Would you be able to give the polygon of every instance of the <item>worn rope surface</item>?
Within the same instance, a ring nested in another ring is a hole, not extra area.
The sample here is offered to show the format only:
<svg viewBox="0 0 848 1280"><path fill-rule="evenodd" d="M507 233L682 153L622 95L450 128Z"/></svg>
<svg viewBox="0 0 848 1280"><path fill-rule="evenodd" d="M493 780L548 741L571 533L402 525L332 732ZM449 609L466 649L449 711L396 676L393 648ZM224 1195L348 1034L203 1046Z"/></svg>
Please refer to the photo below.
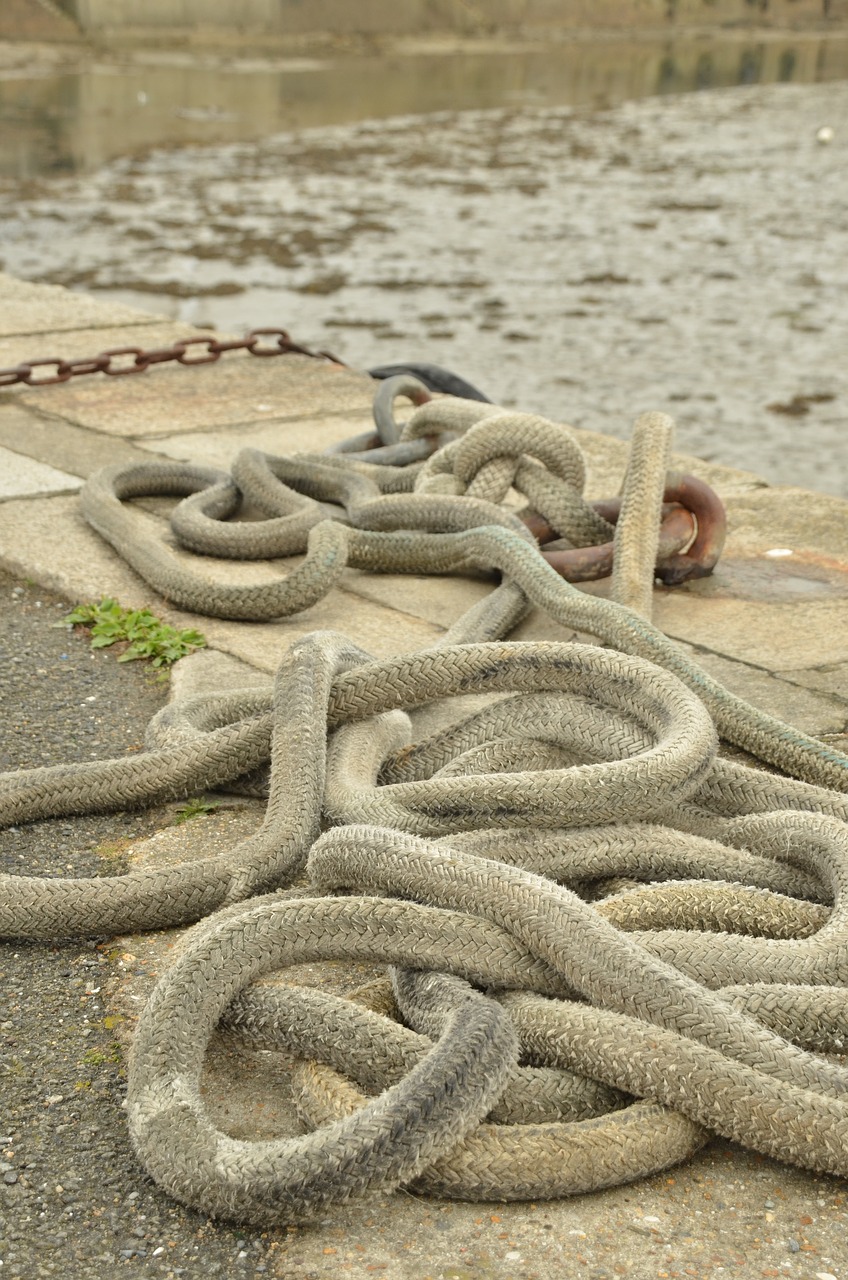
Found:
<svg viewBox="0 0 848 1280"><path fill-rule="evenodd" d="M143 755L0 776L0 818L5 824L140 804L229 784L269 794L261 828L222 857L92 881L2 877L0 934L42 938L172 926L201 919L152 995L133 1040L127 1109L133 1144L149 1172L177 1198L210 1214L263 1224L308 1218L352 1197L407 1184L458 1198L537 1199L576 1193L651 1174L697 1150L711 1131L814 1170L848 1175L848 1070L814 1053L840 1048L848 1029L848 758L757 710L708 677L650 623L650 586L669 441L669 420L653 414L640 419L619 522L612 601L581 594L548 567L506 496L515 491L573 546L610 539L613 530L583 499L584 462L569 432L541 419L467 401L432 401L406 380L381 388L378 449L363 439L334 454L272 458L246 450L232 475L168 462L105 469L85 485L84 514L167 599L230 617L272 617L306 608L334 586L347 564L372 571L501 574L502 581L431 649L376 662L342 635L315 632L294 644L281 662L273 689L191 700L157 715ZM305 1059L295 1078L308 1135L258 1142L235 1140L214 1127L199 1087L209 1038L221 1021L228 1032ZM264 586L215 584L132 518L125 499L165 492L190 496L176 508L174 531L200 555L307 556L284 578ZM393 993L383 983L353 1001L256 980L294 963L362 959L392 966ZM531 604L611 647L502 640ZM422 737L416 730L416 707L475 695L479 704ZM786 777L730 762L716 754L719 736L780 768ZM403 431L392 418L395 394L421 401ZM264 519L233 521L245 494ZM285 889L306 866L312 889Z"/></svg>

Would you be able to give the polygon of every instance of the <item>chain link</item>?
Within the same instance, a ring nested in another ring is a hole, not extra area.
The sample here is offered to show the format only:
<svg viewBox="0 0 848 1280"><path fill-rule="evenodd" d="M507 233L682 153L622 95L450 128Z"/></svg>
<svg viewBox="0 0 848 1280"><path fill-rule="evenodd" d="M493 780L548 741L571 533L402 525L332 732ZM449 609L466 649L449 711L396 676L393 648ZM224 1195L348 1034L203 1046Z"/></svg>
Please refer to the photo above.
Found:
<svg viewBox="0 0 848 1280"><path fill-rule="evenodd" d="M150 349L132 346L109 349L91 357L68 360L56 357L33 359L12 367L0 369L0 388L21 384L37 387L66 382L75 377L98 373L113 377L144 373L153 365L174 361L185 366L216 363L224 353L243 349L251 355L264 358L285 354L298 354L339 364L345 363L327 351L314 351L295 342L284 328L258 328L250 331L243 339L227 340L201 336L178 340L168 348ZM52 374L38 375L37 370L46 367L55 370ZM191 349L202 348L198 354L192 354Z"/></svg>

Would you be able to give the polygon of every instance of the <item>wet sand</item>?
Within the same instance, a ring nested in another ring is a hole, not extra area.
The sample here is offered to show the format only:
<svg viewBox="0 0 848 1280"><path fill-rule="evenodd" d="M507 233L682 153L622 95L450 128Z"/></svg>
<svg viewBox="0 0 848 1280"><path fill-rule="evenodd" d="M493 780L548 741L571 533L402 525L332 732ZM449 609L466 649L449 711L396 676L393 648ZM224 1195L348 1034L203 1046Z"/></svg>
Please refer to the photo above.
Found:
<svg viewBox="0 0 848 1280"><path fill-rule="evenodd" d="M0 233L0 256L11 273L70 285L228 331L274 323L360 367L416 358L443 364L465 375L498 401L617 436L628 436L635 414L652 407L673 413L682 450L758 472L769 481L848 495L848 369L844 304L848 256L848 82L750 87L629 102L608 110L528 108L412 116L298 131L248 143L164 150L112 162L88 177L0 184L0 196L17 197ZM824 125L834 132L830 143L816 140Z"/></svg>

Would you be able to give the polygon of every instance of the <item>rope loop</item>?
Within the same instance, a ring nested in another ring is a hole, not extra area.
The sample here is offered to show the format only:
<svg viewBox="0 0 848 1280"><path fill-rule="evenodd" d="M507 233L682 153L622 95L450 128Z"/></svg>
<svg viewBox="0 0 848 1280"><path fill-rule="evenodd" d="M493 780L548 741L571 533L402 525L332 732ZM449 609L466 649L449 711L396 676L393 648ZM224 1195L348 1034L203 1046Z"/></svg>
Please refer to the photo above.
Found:
<svg viewBox="0 0 848 1280"><path fill-rule="evenodd" d="M352 570L390 574L470 574L499 582L429 648L377 661L342 633L311 631L289 646L271 686L176 704L154 719L144 751L123 759L0 774L0 825L126 807L233 785L268 797L260 827L224 854L92 880L1 876L0 935L51 938L197 924L157 983L139 1021L129 1059L127 1115L139 1161L174 1197L208 1214L263 1225L313 1218L347 1201L404 1186L458 1198L531 1199L577 1194L652 1174L693 1153L713 1132L804 1168L848 1177L848 1069L823 1057L848 1035L848 757L735 697L655 627L649 616L673 425L663 414L640 417L616 528L611 599L577 590L542 557L531 529L543 526L577 548L610 542L613 526L584 498L585 466L571 431L530 414L428 393L401 376L381 390L377 440L358 438L333 453L280 457L244 450L231 472L165 461L105 468L84 485L83 515L164 598L198 612L253 621L295 615L322 600ZM216 1128L201 1087L207 1047L220 1022L255 1048L283 1050L304 1060L294 1076L306 1135L261 1142L235 1139ZM173 516L175 535L201 555L303 559L272 578L219 581L135 518L131 499L160 494L182 499ZM322 962L387 966L391 974L358 1002L288 986L277 970ZM689 477L676 483L699 500L698 571L709 572L722 543L716 508ZM503 639L533 607L558 639ZM769 773L723 757L719 738L780 769ZM398 395L422 401L402 428L393 417Z"/></svg>

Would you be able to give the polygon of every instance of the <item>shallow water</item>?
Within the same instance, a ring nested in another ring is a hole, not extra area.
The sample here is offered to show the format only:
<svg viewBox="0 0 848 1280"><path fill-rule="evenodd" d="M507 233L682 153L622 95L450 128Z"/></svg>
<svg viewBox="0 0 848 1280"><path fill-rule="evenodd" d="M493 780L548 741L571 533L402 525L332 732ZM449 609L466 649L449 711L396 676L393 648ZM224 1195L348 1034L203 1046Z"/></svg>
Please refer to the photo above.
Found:
<svg viewBox="0 0 848 1280"><path fill-rule="evenodd" d="M111 158L158 146L224 142L263 137L285 130L409 114L418 115L447 110L555 106L604 107L652 95L706 90L743 84L818 83L848 78L848 39L801 32L752 38L731 33L667 38L596 36L543 45L493 45L478 51L411 53L389 52L380 55L270 59L140 51L106 58L88 57L51 67L20 58L0 70L0 174L23 178L93 171Z"/></svg>
<svg viewBox="0 0 848 1280"><path fill-rule="evenodd" d="M541 84L539 54L490 57L482 85L500 68L501 86L515 85L516 102L488 110L398 114L210 145L131 147L125 132L93 131L75 174L1 179L0 261L12 274L81 288L198 325L234 332L265 325L284 325L300 341L331 349L356 368L420 359L454 368L499 402L625 438L637 413L657 408L675 415L682 450L758 472L769 480L848 495L848 383L844 306L848 272L848 82L745 88L629 99L608 109L527 104L528 83ZM92 165L106 135L127 154ZM460 85L470 65L441 60ZM781 44L768 44L769 66L780 66ZM198 116L178 116L189 133L203 124ZM245 128L246 117L214 124L214 128ZM379 96L387 110L400 110L400 99ZM827 145L816 140L822 125L834 131ZM426 74L409 79L436 92Z"/></svg>

